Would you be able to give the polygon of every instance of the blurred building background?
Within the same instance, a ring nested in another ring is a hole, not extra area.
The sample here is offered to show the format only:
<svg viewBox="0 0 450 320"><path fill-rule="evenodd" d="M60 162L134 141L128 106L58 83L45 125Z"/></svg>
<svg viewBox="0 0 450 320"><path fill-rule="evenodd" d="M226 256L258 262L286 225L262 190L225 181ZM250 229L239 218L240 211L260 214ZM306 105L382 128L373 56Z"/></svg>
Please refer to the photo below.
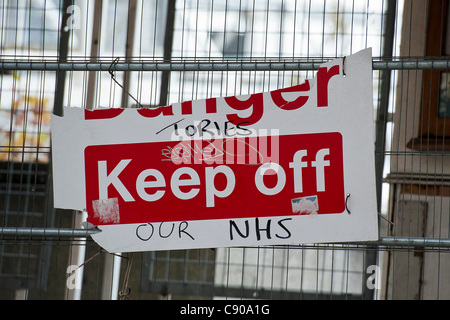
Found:
<svg viewBox="0 0 450 320"><path fill-rule="evenodd" d="M450 174L447 138L450 134L448 103L448 3L443 0L376 0L274 0L268 1L240 0L2 0L0 7L0 299L119 299L130 262L129 299L179 298L348 299L425 299L450 298L449 251ZM52 193L50 126L50 113L60 114L63 106L86 108L119 107L160 106L182 101L269 91L297 84L315 76L315 64L351 54L368 47L373 49L374 133L380 241L371 243L228 248L137 253L115 256L102 251L88 236L78 232L81 213L53 208ZM301 69L285 68L270 69L271 63L299 63ZM214 71L215 64L242 63L242 67L231 67L225 71ZM116 60L115 79L124 89L111 78L108 68Z"/></svg>

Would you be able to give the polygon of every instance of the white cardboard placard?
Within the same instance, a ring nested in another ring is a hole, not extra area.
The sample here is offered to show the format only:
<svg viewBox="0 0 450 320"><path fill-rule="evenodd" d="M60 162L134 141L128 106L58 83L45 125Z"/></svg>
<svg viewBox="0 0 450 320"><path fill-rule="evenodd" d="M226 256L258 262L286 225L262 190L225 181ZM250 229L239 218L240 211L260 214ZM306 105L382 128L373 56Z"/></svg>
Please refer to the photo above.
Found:
<svg viewBox="0 0 450 320"><path fill-rule="evenodd" d="M88 111L78 108L64 108L64 117L52 116L54 207L88 211L89 221L102 231L92 236L95 241L109 252L119 252L262 245L378 240L374 162L372 62L371 49L365 49L344 59L337 59L322 65L313 79L291 88L244 96L210 99L179 103L157 109L116 109Z"/></svg>

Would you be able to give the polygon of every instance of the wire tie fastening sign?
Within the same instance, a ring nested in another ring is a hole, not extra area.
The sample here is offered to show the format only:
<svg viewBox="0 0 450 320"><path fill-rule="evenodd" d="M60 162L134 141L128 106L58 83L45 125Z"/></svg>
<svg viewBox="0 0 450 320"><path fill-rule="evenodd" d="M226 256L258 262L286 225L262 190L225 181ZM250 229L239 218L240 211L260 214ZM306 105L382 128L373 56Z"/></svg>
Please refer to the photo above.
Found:
<svg viewBox="0 0 450 320"><path fill-rule="evenodd" d="M350 193L347 193L346 196L345 203L345 207L348 214L351 214L350 210L348 208L348 200L350 196Z"/></svg>
<svg viewBox="0 0 450 320"><path fill-rule="evenodd" d="M142 104L132 95L117 81L114 75L114 73L112 69L113 66L119 61L120 57L116 57L118 58L115 58L108 69L108 73L110 74L113 81L129 96L137 103L139 107L143 108Z"/></svg>
<svg viewBox="0 0 450 320"><path fill-rule="evenodd" d="M345 68L345 60L346 56L344 56L342 60L342 73L343 77L346 77Z"/></svg>
<svg viewBox="0 0 450 320"><path fill-rule="evenodd" d="M128 259L126 272L125 273L123 282L122 289L119 293L120 299L123 300L126 298L130 300L132 299L128 296L131 292L131 288L128 285L131 269L133 257L133 253L130 253L130 256L126 259Z"/></svg>

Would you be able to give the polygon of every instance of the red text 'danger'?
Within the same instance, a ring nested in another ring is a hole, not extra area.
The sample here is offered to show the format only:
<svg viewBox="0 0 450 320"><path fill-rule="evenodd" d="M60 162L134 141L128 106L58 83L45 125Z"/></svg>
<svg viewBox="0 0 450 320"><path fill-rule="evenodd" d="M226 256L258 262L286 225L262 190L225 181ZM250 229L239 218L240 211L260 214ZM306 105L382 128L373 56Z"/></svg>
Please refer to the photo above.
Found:
<svg viewBox="0 0 450 320"><path fill-rule="evenodd" d="M308 101L311 96L316 96L317 107L328 107L329 103L328 95L330 79L340 74L340 65L335 65L329 68L325 67L319 68L316 79L317 85L313 88L307 80L302 84L287 88L275 90L270 92L270 98L275 106L281 109L289 111L298 109L304 106ZM222 98L226 107L230 111L226 111L226 119L231 123L238 124L242 127L249 126L258 122L262 117L264 113L264 104L263 93L257 93L246 96L235 97L235 96ZM155 108L147 108L135 109L140 116L147 118L153 118L162 116L169 117L183 115L193 115L197 109L193 107L193 103L199 102L187 101L180 104L176 107L172 105ZM85 120L109 119L114 118L120 115L124 109L107 109L105 110L85 111ZM200 101L204 109L207 114L214 114L218 112L218 98L211 98ZM286 95L297 97L293 99L286 99Z"/></svg>

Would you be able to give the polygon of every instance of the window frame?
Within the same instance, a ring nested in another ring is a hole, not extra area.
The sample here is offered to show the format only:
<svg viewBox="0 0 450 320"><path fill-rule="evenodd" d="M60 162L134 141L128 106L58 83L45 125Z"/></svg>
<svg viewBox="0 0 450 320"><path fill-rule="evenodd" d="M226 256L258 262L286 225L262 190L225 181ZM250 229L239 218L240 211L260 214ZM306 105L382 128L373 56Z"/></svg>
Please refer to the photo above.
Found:
<svg viewBox="0 0 450 320"><path fill-rule="evenodd" d="M422 135L431 138L442 139L445 137L450 137L450 117L438 117L439 95L441 74L450 71L442 70L424 70L423 79L423 92L421 122L421 131ZM427 57L432 57L439 58L445 55L444 49L447 38L446 28L448 17L448 2L445 0L433 0L428 2L428 11L426 52L425 53Z"/></svg>

